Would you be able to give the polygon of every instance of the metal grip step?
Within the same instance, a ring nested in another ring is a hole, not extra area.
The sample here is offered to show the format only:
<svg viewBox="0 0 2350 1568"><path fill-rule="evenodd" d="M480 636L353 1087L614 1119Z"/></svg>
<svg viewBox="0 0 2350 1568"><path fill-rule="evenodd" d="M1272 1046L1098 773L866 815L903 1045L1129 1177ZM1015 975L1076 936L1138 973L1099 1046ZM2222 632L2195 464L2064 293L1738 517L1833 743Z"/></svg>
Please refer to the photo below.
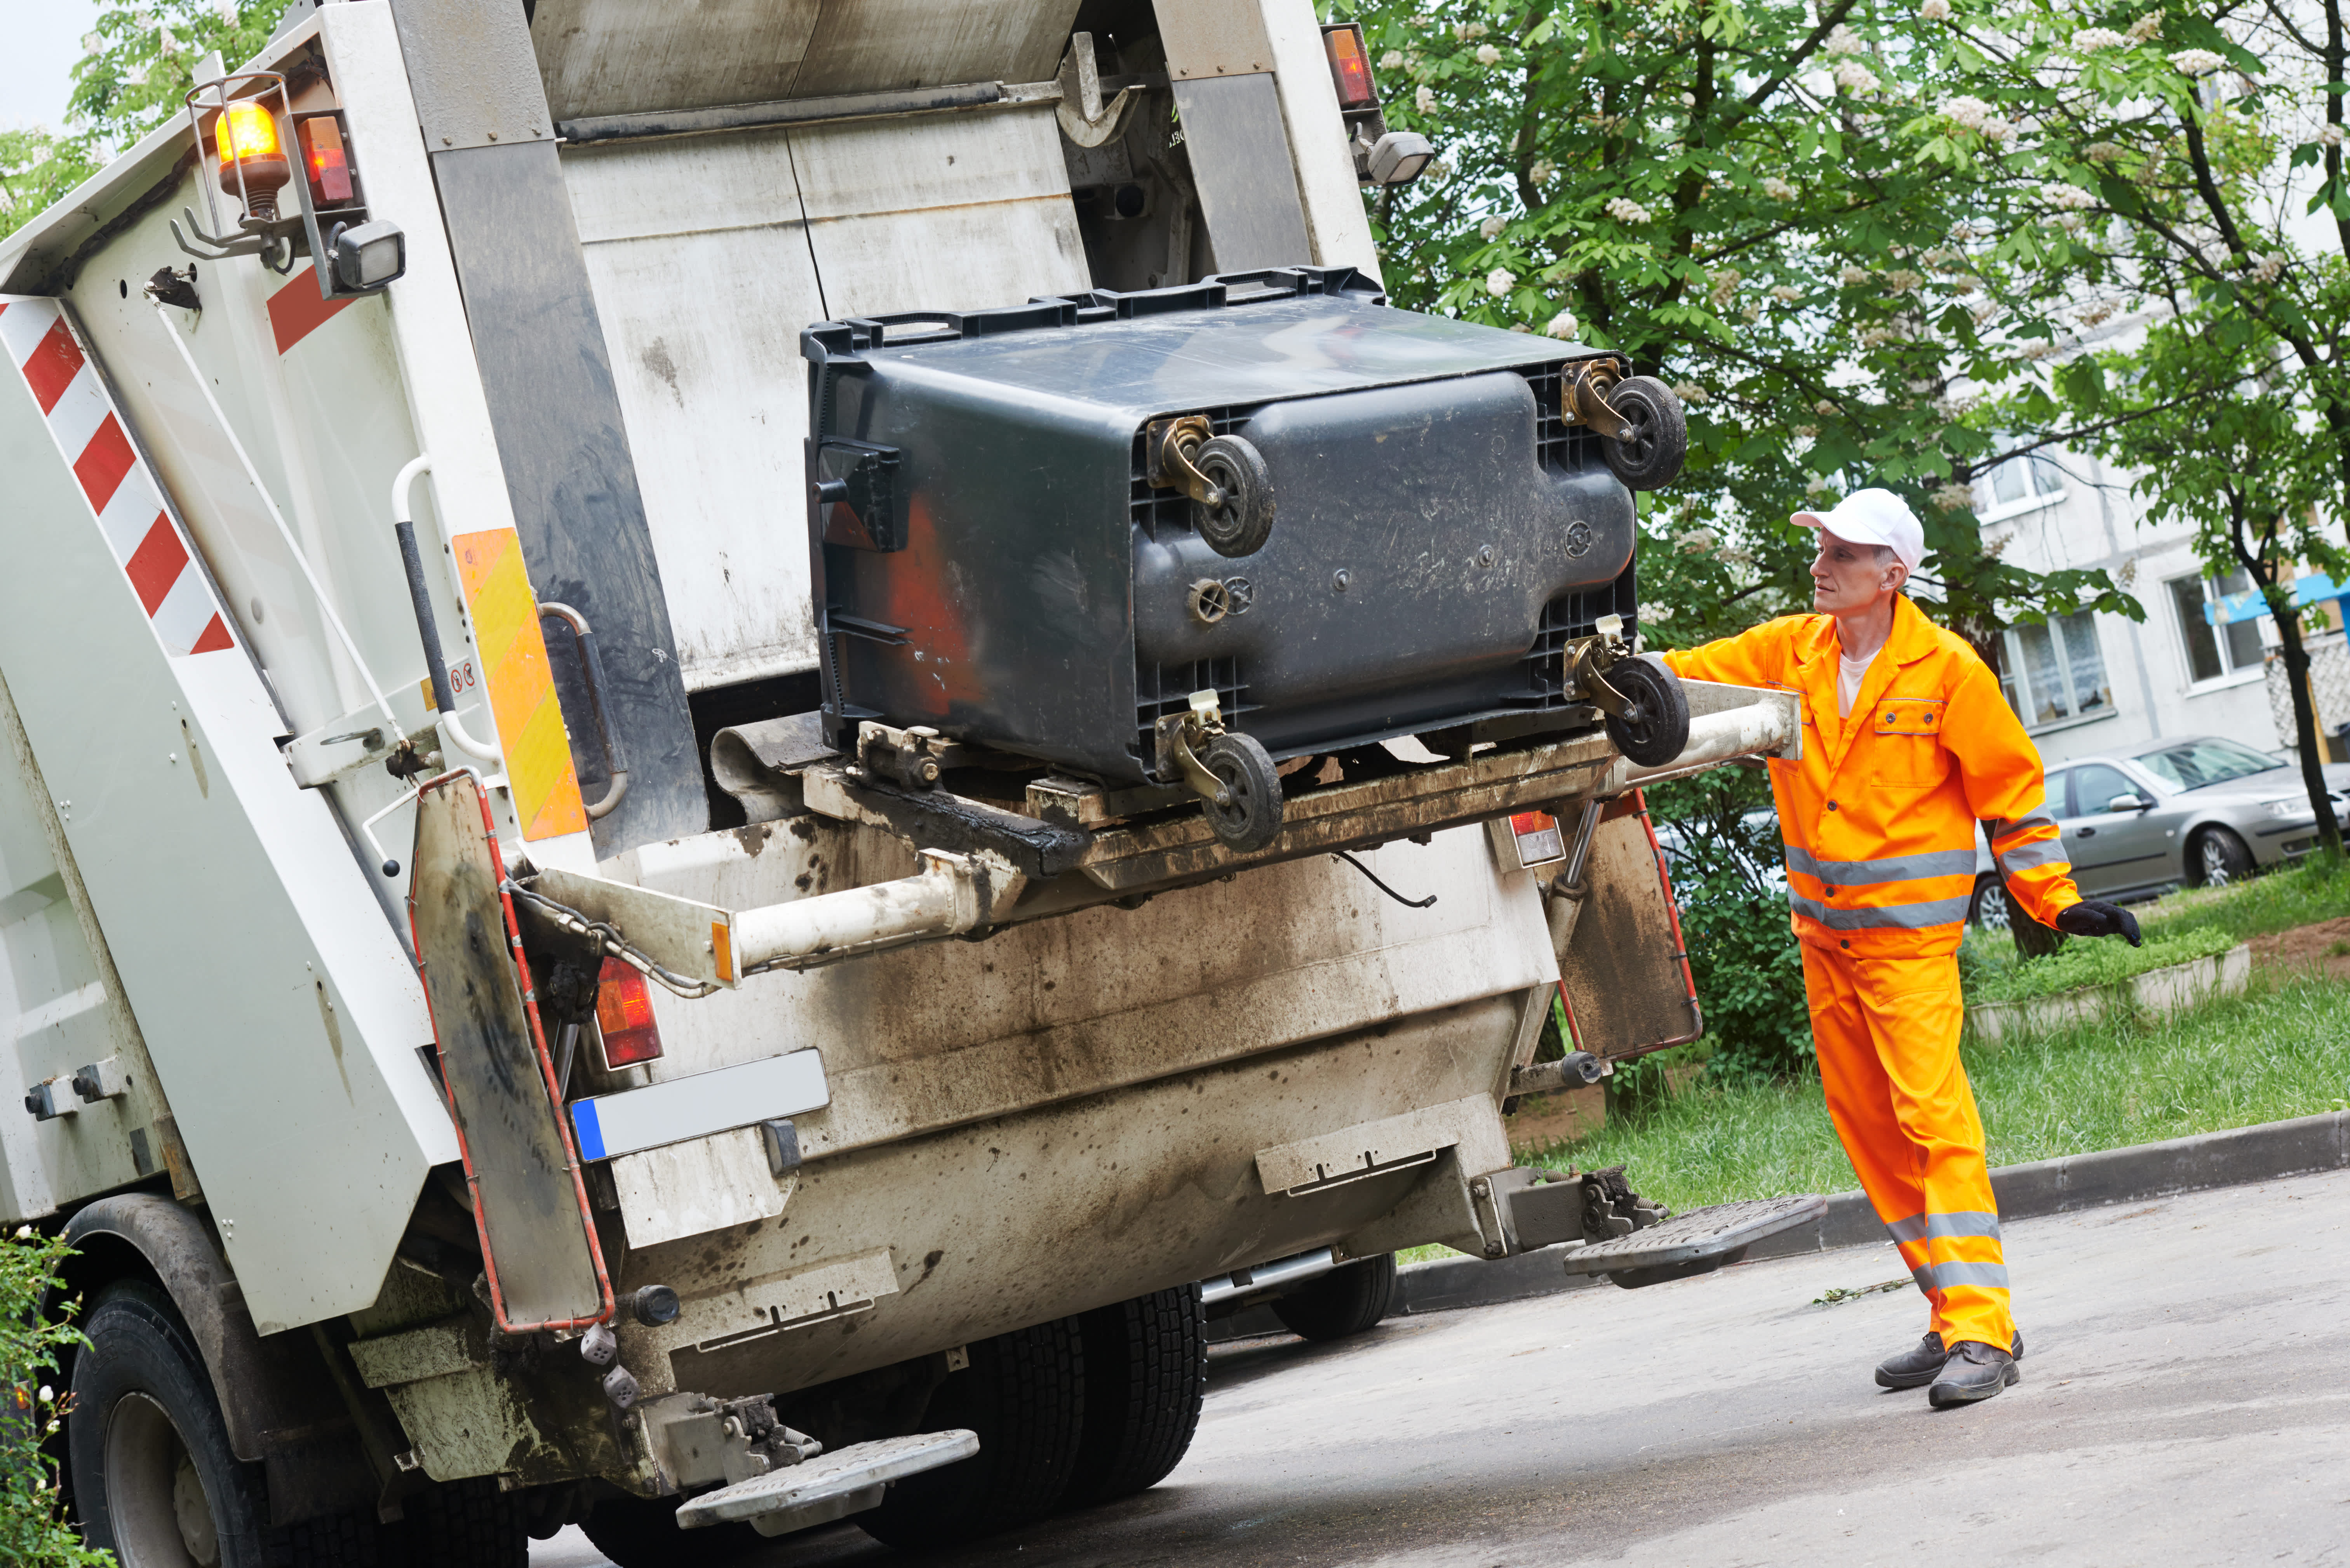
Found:
<svg viewBox="0 0 2350 1568"><path fill-rule="evenodd" d="M1693 1210L1620 1238L1568 1248L1563 1258L1565 1271L1571 1274L1607 1274L1615 1284L1633 1288L1706 1272L1740 1260L1754 1241L1815 1220L1825 1212L1827 1199L1816 1194L1742 1200Z"/></svg>
<svg viewBox="0 0 2350 1568"><path fill-rule="evenodd" d="M878 1505L885 1483L977 1455L980 1446L975 1433L964 1428L872 1440L827 1452L814 1459L693 1497L677 1510L677 1523L684 1530L727 1522L749 1521L764 1534L778 1534Z"/></svg>

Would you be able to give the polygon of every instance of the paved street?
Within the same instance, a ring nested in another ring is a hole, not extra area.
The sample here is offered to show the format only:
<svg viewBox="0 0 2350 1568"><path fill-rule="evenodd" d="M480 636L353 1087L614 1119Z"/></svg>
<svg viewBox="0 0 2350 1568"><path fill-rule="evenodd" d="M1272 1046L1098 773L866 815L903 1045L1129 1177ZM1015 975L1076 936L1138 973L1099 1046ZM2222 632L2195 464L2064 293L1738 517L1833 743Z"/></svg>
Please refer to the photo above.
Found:
<svg viewBox="0 0 2350 1568"><path fill-rule="evenodd" d="M1016 1532L951 1559L994 1565L1376 1563L1387 1568L1497 1568L1593 1562L1658 1565L2006 1563L2350 1563L2350 1172L2010 1225L2007 1248L2028 1349L2023 1384L1981 1407L1935 1414L1922 1393L1883 1394L1868 1379L1875 1360L1923 1332L1918 1298L1908 1290L1814 1306L1830 1287L1862 1288L1902 1274L1889 1245L1768 1262L1635 1293L1602 1290L1392 1322L1361 1340L1318 1349L1287 1337L1218 1348L1202 1426L1188 1460L1159 1489L1114 1507ZM891 1555L845 1522L777 1546L768 1564L881 1563ZM594 1568L605 1560L574 1530L533 1552L533 1568Z"/></svg>

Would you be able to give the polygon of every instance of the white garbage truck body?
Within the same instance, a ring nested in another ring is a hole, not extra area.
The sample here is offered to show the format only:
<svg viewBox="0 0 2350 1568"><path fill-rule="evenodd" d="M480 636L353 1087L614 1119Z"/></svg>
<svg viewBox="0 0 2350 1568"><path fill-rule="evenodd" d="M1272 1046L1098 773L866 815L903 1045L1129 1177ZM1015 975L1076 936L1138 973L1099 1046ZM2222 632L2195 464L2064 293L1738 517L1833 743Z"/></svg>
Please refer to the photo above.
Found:
<svg viewBox="0 0 2350 1568"><path fill-rule="evenodd" d="M0 947L23 1113L0 1116L0 1219L67 1228L85 1299L151 1286L184 1324L219 1403L217 1441L179 1422L233 1563L231 1471L264 1531L339 1518L416 1529L460 1485L547 1528L645 1499L687 1523L784 1531L875 1507L892 1480L967 1456L976 1425L924 1447L955 1378L1003 1377L1019 1335L1138 1303L1249 1297L1253 1268L1300 1280L1430 1241L1499 1257L1528 1245L1500 1107L1524 1085L1583 903L1578 1016L1630 1050L1695 1033L1694 1004L1636 784L1801 743L1791 697L1701 691L1688 748L1645 770L1585 721L1297 777L1279 842L1237 854L1159 795L1136 816L1100 782L1032 774L1014 805L882 788L861 741L787 722L821 706L810 535L808 324L969 311L1291 267L1291 290L1377 286L1359 188L1374 142L1305 0L1162 0L1082 16L1076 0L678 5L341 0L296 7L251 70L0 245L0 464L16 568L0 576ZM240 226L229 105L267 96L314 222ZM133 1476L104 1481L105 1434L71 1444L67 1480L99 1540L140 1531ZM494 1013L517 1053L483 1068L464 1032Z"/></svg>

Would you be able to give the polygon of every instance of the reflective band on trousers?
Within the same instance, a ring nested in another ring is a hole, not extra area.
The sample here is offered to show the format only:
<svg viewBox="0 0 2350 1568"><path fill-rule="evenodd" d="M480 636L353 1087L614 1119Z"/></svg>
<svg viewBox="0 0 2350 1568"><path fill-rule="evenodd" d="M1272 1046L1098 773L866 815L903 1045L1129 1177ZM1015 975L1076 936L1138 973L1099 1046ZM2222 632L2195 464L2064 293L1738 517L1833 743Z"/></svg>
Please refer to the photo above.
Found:
<svg viewBox="0 0 2350 1568"><path fill-rule="evenodd" d="M2001 1235L1997 1213L1989 1211L1960 1211L1945 1214L1920 1214L1887 1223L1887 1229L1897 1242L1908 1243L1931 1238L1981 1237L1997 1238Z"/></svg>
<svg viewBox="0 0 2350 1568"><path fill-rule="evenodd" d="M2022 844L1999 853L1995 857L2003 874L2012 876L2024 870L2050 864L2069 863L2069 854L2060 840L2054 838Z"/></svg>
<svg viewBox="0 0 2350 1568"><path fill-rule="evenodd" d="M1833 929L1852 930L1877 929L1918 929L1959 923L1965 919L1970 900L1970 896L1885 906L1856 909L1838 909L1791 893L1790 905L1795 913Z"/></svg>
<svg viewBox="0 0 2350 1568"><path fill-rule="evenodd" d="M2003 1264L1969 1262L1949 1262L1913 1270L1913 1278L1922 1291L1931 1292L1959 1286L1970 1286L2004 1290L2009 1288L2008 1272Z"/></svg>
<svg viewBox="0 0 2350 1568"><path fill-rule="evenodd" d="M1977 858L1973 849L1945 851L1870 860L1821 860L1796 845L1784 846L1788 870L1804 874L1828 884L1840 887L1861 886L1938 877L1972 874Z"/></svg>

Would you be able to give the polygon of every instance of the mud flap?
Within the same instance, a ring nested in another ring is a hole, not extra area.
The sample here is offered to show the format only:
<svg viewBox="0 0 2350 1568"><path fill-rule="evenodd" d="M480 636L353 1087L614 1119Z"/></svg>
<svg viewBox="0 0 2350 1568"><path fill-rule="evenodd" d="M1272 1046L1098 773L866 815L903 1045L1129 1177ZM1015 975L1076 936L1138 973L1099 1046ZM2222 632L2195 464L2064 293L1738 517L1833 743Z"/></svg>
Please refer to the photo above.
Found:
<svg viewBox="0 0 2350 1568"><path fill-rule="evenodd" d="M1568 1249L1563 1262L1569 1274L1605 1274L1616 1285L1631 1289L1705 1273L1742 1260L1754 1241L1817 1220L1825 1212L1826 1199L1814 1194L1792 1197L1742 1200L1694 1210L1613 1240Z"/></svg>
<svg viewBox="0 0 2350 1568"><path fill-rule="evenodd" d="M612 1315L614 1302L569 1127L561 1114L559 1098L485 797L476 776L460 771L424 784L418 796L409 913L499 1328L509 1334L586 1325Z"/></svg>
<svg viewBox="0 0 2350 1568"><path fill-rule="evenodd" d="M1572 1038L1569 1048L1586 1051L1605 1061L1619 1061L1697 1038L1703 1027L1669 875L1639 790L1609 802L1591 839L1579 909L1557 954Z"/></svg>

